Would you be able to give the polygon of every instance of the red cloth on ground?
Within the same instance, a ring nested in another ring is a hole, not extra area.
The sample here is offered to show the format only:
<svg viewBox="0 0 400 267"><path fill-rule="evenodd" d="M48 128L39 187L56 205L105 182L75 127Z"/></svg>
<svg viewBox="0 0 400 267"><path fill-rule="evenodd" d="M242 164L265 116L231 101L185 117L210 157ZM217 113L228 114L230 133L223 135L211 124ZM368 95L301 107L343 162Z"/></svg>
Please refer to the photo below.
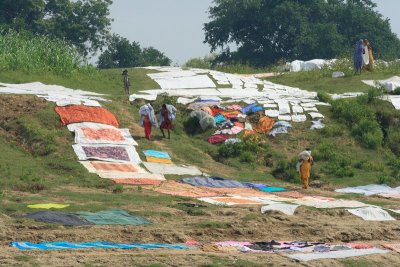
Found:
<svg viewBox="0 0 400 267"><path fill-rule="evenodd" d="M152 124L149 117L146 115L145 114L143 122L144 130L145 135L146 139L150 140L151 139L152 125Z"/></svg>
<svg viewBox="0 0 400 267"><path fill-rule="evenodd" d="M212 113L211 115L214 117L215 116L223 111L223 109L219 108L210 108L210 109Z"/></svg>
<svg viewBox="0 0 400 267"><path fill-rule="evenodd" d="M164 122L162 122L160 127L163 129L172 129L172 125L171 121L170 121L168 116L169 114L168 115L168 110L166 109L162 109L163 121Z"/></svg>
<svg viewBox="0 0 400 267"><path fill-rule="evenodd" d="M59 114L61 122L63 126L73 123L88 122L92 122L105 124L114 126L119 127L118 121L114 114L104 108L100 107L94 107L78 105L70 105L68 106L62 106L64 107L59 106L55 107L55 111Z"/></svg>
<svg viewBox="0 0 400 267"><path fill-rule="evenodd" d="M229 138L229 136L224 134L216 134L218 135L213 135L208 138L208 142L212 144L215 144L223 142Z"/></svg>

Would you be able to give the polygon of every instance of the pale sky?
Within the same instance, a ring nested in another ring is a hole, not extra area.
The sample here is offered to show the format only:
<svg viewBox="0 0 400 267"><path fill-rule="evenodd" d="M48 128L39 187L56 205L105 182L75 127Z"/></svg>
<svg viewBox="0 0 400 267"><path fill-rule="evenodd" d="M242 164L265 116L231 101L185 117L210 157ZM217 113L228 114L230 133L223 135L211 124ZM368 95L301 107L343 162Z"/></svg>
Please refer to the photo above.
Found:
<svg viewBox="0 0 400 267"><path fill-rule="evenodd" d="M112 32L116 33L132 41L140 42L141 47L147 47L152 46L161 51L172 60L173 64L184 64L188 59L209 55L210 51L208 44L203 44L204 38L203 24L208 22L208 7L212 5L212 0L114 0L110 10L111 16L114 20L111 28ZM400 0L372 0L378 4L377 10L385 17L390 19L393 32L400 36L400 15L399 17L400 4Z"/></svg>

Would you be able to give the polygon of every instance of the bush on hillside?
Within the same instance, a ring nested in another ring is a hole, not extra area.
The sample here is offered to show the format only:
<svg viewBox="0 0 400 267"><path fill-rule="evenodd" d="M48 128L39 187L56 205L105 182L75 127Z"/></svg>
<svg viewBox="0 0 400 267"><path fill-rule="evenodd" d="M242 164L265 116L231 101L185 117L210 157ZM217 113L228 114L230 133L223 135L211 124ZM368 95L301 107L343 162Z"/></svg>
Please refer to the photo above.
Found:
<svg viewBox="0 0 400 267"><path fill-rule="evenodd" d="M387 144L390 149L395 155L400 156L400 131L398 128L390 127L387 132Z"/></svg>
<svg viewBox="0 0 400 267"><path fill-rule="evenodd" d="M366 147L372 149L374 149L382 145L383 139L383 133L380 127L380 126L376 120L363 119L355 125L354 126L352 130L352 135L358 140Z"/></svg>
<svg viewBox="0 0 400 267"><path fill-rule="evenodd" d="M27 32L19 32L2 30L0 33L0 70L20 70L32 72L50 72L60 74L69 74L76 70L88 69L81 66L81 58L76 49L62 40L52 39L46 36L37 35Z"/></svg>
<svg viewBox="0 0 400 267"><path fill-rule="evenodd" d="M296 157L289 160L281 160L277 163L275 168L273 169L272 174L275 178L280 179L291 182L295 182L299 179L299 175L297 171L296 170L297 159Z"/></svg>
<svg viewBox="0 0 400 267"><path fill-rule="evenodd" d="M330 95L328 93L324 92L318 92L317 95L318 100L322 102L329 103L333 100L332 99Z"/></svg>

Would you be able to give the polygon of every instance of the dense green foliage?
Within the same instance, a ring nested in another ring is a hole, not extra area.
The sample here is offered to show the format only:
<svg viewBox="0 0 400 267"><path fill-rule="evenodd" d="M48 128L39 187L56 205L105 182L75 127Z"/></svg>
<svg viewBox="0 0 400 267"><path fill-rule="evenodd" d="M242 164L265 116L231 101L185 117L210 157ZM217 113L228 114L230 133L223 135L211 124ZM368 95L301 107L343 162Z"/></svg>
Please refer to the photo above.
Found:
<svg viewBox="0 0 400 267"><path fill-rule="evenodd" d="M10 28L18 30L22 29L30 31L34 33L47 35L53 38L58 38L66 41L74 45L83 54L87 54L96 50L104 45L108 35L111 22L109 15L109 7L113 0L79 0L75 1L67 0L36 0L32 1L16 0L2 0L0 3L0 25L4 28Z"/></svg>
<svg viewBox="0 0 400 267"><path fill-rule="evenodd" d="M399 58L400 41L391 30L389 22L373 9L377 6L371 0L314 0L300 1L284 0L280 1L258 0L245 1L227 0L215 0L214 6L209 9L211 21L205 24L205 42L210 45L212 52L219 48L224 49L217 59L221 62L230 62L246 63L258 66L263 66L275 63L280 60L292 60L297 59L308 60L314 58L333 58L347 53L353 48L353 44L360 38L365 38L369 39L378 58L387 59ZM237 51L232 52L228 46L233 43L237 45Z"/></svg>
<svg viewBox="0 0 400 267"><path fill-rule="evenodd" d="M145 48L142 50L139 43L135 42L131 42L127 39L117 35L113 35L109 42L107 49L100 55L98 63L98 68L121 68L134 67L155 65L160 66L168 66L171 64L171 60L163 54L163 53L152 47Z"/></svg>
<svg viewBox="0 0 400 267"><path fill-rule="evenodd" d="M84 68L80 64L80 59L79 54L75 48L63 41L49 38L45 36L35 35L28 32L22 32L18 33L14 31L5 31L0 32L0 70L20 70L32 72L49 72L63 74L68 74L75 70Z"/></svg>

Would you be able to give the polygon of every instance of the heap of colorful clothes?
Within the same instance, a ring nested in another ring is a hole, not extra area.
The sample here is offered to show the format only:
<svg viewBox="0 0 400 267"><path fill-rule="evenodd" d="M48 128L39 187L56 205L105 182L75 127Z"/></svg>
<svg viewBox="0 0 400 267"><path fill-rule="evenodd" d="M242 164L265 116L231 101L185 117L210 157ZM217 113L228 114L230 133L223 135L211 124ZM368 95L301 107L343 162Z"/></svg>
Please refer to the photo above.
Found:
<svg viewBox="0 0 400 267"><path fill-rule="evenodd" d="M233 104L226 106L221 105L220 99L216 98L207 99L199 98L187 106L188 110L193 110L190 116L197 118L202 129L204 130L208 128L217 128L213 135L208 138L208 142L212 144L216 144L224 142L229 143L235 143L239 141L235 136L241 133L245 135L256 133L268 133L272 136L276 136L277 134L288 133L288 129L293 127L288 121L280 121L276 122L272 117L265 116L263 106L253 103L243 107L237 104ZM253 125L245 118L251 114L259 112L260 117L257 124Z"/></svg>

